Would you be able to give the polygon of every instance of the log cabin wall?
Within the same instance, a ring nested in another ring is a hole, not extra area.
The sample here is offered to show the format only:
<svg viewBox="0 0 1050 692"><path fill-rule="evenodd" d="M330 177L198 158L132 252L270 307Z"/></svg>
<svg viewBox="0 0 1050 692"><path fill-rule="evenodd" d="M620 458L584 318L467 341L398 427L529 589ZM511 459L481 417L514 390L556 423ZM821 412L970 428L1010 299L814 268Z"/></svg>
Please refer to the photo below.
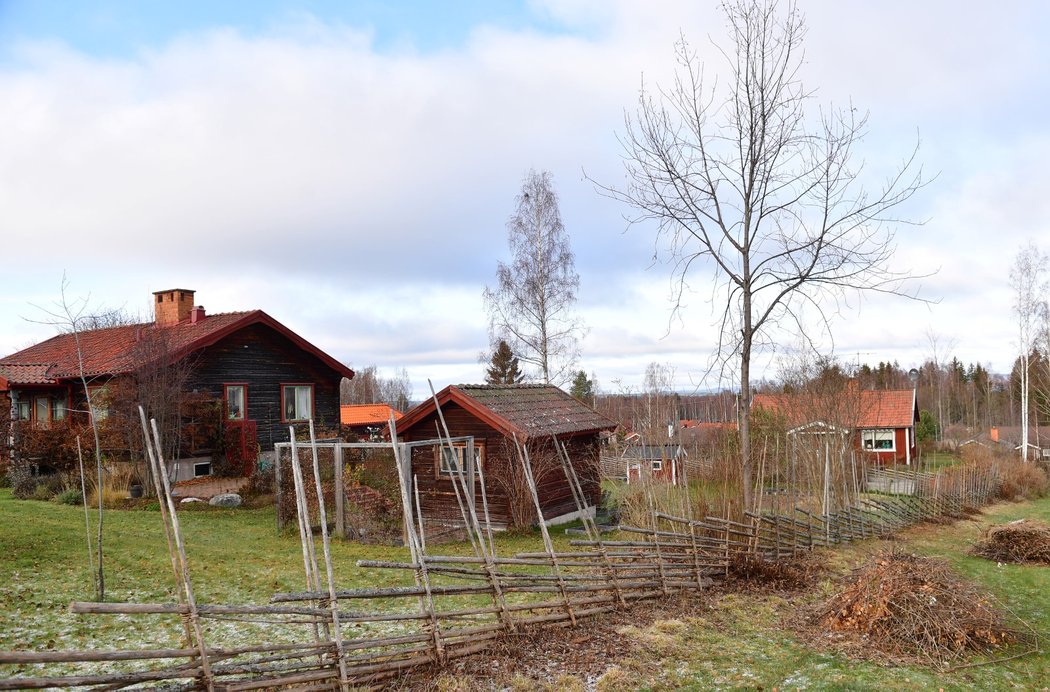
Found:
<svg viewBox="0 0 1050 692"><path fill-rule="evenodd" d="M281 388L282 384L312 384L314 388L313 415L318 428L339 427L339 387L342 376L334 371L314 355L305 352L280 333L265 325L255 323L190 356L193 368L188 389L195 391L203 390L221 400L224 394L223 385L229 383L247 383L247 419L257 422L257 440L263 452L272 450L274 443L287 441L289 423L282 421Z"/></svg>
<svg viewBox="0 0 1050 692"><path fill-rule="evenodd" d="M520 464L513 441L451 401L441 408L451 437L474 436L475 444L484 446L483 471L491 521L497 525L513 525L508 494L516 486L510 477ZM415 448L412 453L412 472L418 483L424 518L458 521L461 516L451 478L439 474L437 450L429 448ZM544 518L549 519L578 510L549 438L529 442L529 452ZM601 495L598 467L598 433L562 437L589 503L598 504ZM433 439L438 435L436 425L437 415L432 413L398 435L405 442ZM480 481L475 482L475 504L481 520L482 502Z"/></svg>
<svg viewBox="0 0 1050 692"><path fill-rule="evenodd" d="M486 477L486 491L491 521L496 524L508 525L510 517L506 494L498 477L508 463L509 451L502 434L478 419L453 402L442 407L442 411L451 436L473 436L476 445L484 445L483 471ZM419 447L412 450L412 472L418 484L424 518L458 521L461 517L452 479L439 473L437 450L429 447ZM438 438L437 413L432 413L404 433L399 432L399 440L405 442L428 440ZM475 482L475 504L481 520L482 502L480 481Z"/></svg>

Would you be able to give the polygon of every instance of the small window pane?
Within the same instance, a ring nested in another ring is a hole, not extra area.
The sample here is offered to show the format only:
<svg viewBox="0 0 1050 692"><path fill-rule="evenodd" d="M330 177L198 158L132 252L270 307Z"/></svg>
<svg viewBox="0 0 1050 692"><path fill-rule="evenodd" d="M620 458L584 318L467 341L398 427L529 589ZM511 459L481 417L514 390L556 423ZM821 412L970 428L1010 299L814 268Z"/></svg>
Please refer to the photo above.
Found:
<svg viewBox="0 0 1050 692"><path fill-rule="evenodd" d="M245 416L245 387L241 385L227 385L226 390L227 416L229 420L244 420Z"/></svg>
<svg viewBox="0 0 1050 692"><path fill-rule="evenodd" d="M20 420L29 420L31 417L31 411L30 402L26 401L19 401L17 407L17 418Z"/></svg>
<svg viewBox="0 0 1050 692"><path fill-rule="evenodd" d="M288 385L283 388L284 396L284 416L287 421L307 420L312 418L313 385Z"/></svg>
<svg viewBox="0 0 1050 692"><path fill-rule="evenodd" d="M67 405L65 399L54 399L52 407L52 419L56 421L63 420L66 418L67 410Z"/></svg>
<svg viewBox="0 0 1050 692"><path fill-rule="evenodd" d="M38 425L44 425L48 423L50 419L49 414L50 406L48 397L36 397L34 401L34 413L35 423Z"/></svg>

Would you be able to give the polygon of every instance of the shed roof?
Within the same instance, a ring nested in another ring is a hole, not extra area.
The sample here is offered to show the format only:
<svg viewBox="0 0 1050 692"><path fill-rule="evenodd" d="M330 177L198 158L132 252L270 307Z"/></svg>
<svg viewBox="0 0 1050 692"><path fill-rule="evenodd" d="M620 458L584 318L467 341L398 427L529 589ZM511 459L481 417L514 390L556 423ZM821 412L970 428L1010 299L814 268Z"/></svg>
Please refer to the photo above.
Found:
<svg viewBox="0 0 1050 692"><path fill-rule="evenodd" d="M441 407L451 402L459 405L476 417L506 435L514 434L524 438L554 435L561 436L615 429L617 424L555 386L526 384L512 385L462 385L448 386L436 395ZM398 427L406 431L435 411L434 399L425 401L406 413Z"/></svg>
<svg viewBox="0 0 1050 692"><path fill-rule="evenodd" d="M186 319L174 325L159 327L152 323L126 325L59 335L0 359L0 375L12 385L50 384L79 376L78 340L86 376L127 374L159 357L171 363L195 351L213 344L236 331L255 324L263 324L282 334L302 349L313 354L334 370L347 377L353 377L353 371L302 338L261 310L208 315L195 321Z"/></svg>

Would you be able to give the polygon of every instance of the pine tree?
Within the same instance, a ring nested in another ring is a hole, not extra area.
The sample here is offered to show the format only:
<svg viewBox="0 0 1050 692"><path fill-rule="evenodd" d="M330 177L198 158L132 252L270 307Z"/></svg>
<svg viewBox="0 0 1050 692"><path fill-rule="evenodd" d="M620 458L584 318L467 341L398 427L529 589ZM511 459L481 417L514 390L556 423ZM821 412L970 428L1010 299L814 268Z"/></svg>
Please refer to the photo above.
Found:
<svg viewBox="0 0 1050 692"><path fill-rule="evenodd" d="M578 400L584 403L590 404L594 397L594 381L588 378L585 370L579 370L575 376L571 387L570 394Z"/></svg>
<svg viewBox="0 0 1050 692"><path fill-rule="evenodd" d="M486 384L519 384L525 379L519 368L519 359L514 354L505 340L501 340L493 353L489 366L486 371Z"/></svg>

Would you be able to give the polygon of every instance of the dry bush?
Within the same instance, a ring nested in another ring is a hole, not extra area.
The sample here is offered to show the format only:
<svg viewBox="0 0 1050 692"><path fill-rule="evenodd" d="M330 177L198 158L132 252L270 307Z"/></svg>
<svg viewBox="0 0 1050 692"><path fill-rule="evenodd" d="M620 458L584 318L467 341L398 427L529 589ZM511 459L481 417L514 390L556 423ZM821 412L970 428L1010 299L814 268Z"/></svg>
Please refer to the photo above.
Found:
<svg viewBox="0 0 1050 692"><path fill-rule="evenodd" d="M674 516L687 517L692 513L692 517L702 517L709 513L708 508L701 495L697 484L690 484L690 490L687 495L685 487L680 485L676 486L647 474L624 487L618 501L621 523L630 526L646 528L651 527L653 510Z"/></svg>
<svg viewBox="0 0 1050 692"><path fill-rule="evenodd" d="M973 652L986 652L1022 640L1020 632L1009 624L994 604L992 597L980 591L977 586L956 576L945 561L903 553L894 553L877 556L855 571L850 584L827 602L815 613L814 620L823 628L839 635L843 644L854 653L867 657L904 661L912 660L941 662Z"/></svg>
<svg viewBox="0 0 1050 692"><path fill-rule="evenodd" d="M813 584L818 577L826 572L826 566L822 557L812 552L805 552L795 556L774 561L766 560L758 556L740 553L733 555L730 560L728 574L731 582L736 582L763 589L792 590L804 588Z"/></svg>
<svg viewBox="0 0 1050 692"><path fill-rule="evenodd" d="M971 554L999 562L1022 563L1050 564L1050 526L1040 521L1019 520L1005 525L991 527L985 531L981 540L970 550Z"/></svg>
<svg viewBox="0 0 1050 692"><path fill-rule="evenodd" d="M997 494L1001 499L1012 501L1025 501L1039 498L1045 496L1050 488L1050 481L1046 472L1033 463L1024 463L1016 460L1000 464L999 472L999 483Z"/></svg>

